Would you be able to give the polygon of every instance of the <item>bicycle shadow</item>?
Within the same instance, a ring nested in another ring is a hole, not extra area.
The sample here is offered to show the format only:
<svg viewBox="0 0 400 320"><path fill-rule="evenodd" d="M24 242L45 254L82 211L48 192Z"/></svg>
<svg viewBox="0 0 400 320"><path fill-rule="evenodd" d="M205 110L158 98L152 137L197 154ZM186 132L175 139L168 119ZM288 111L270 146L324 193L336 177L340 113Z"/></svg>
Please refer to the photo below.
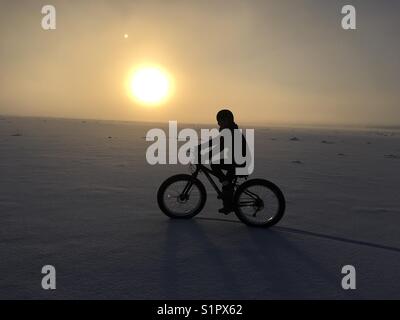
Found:
<svg viewBox="0 0 400 320"><path fill-rule="evenodd" d="M366 246L373 248L382 249L396 252L400 254L400 248L389 246L374 243L363 241L350 239L342 237L328 235L320 233L303 230L294 228L279 226L274 226L272 230L281 232L299 234L314 237L337 241L346 243L359 245ZM196 217L196 219L201 220L216 221L220 222L233 223L241 223L241 221L216 218Z"/></svg>
<svg viewBox="0 0 400 320"><path fill-rule="evenodd" d="M270 272L261 274L265 283L273 289L267 292L281 299L317 299L323 294L337 297L343 293L340 284L341 279L339 271L341 266L331 266L333 270L329 270L321 263L313 257L308 248L301 247L295 240L287 237L278 231L272 229L267 232L261 229L247 229L247 234L255 248L252 252L244 251L250 260L266 269Z"/></svg>
<svg viewBox="0 0 400 320"><path fill-rule="evenodd" d="M320 293L313 292L309 289L311 283L323 284L323 289L327 294L337 296L342 293L342 289L340 285L341 278L339 272L333 272L328 270L310 254L295 241L285 236L278 227L274 227L268 230L257 228L245 227L245 234L249 240L249 245L240 248L241 252L251 264L258 267L253 268L253 272L258 272L264 286L262 293L271 296L281 299L299 299L299 292L302 292L303 298L319 298ZM243 224L239 221L223 219L197 217L201 220L219 221ZM336 269L340 271L340 266Z"/></svg>
<svg viewBox="0 0 400 320"><path fill-rule="evenodd" d="M198 298L198 294L197 290L208 291L212 294L212 287L217 287L221 288L221 283L225 293L234 292L242 297L241 289L235 273L231 269L225 252L219 249L218 244L214 243L202 226L194 219L192 220L168 220L166 230L166 239L164 249L164 255L161 280L161 288L163 299L187 299Z"/></svg>
<svg viewBox="0 0 400 320"><path fill-rule="evenodd" d="M268 230L263 229L247 228L239 221L217 218L197 217L188 221L167 220L161 286L162 298L171 299L263 299L334 298L357 299L366 297L363 292L344 292L341 287L343 256L331 255L321 248L321 241L309 241L313 238L335 241L326 243L333 251L342 243L359 245L399 252L399 248L382 245L281 226L276 226ZM224 230L217 224L207 224L208 221L225 223ZM345 254L346 259L351 259L351 248ZM300 240L289 234L299 234L303 236Z"/></svg>

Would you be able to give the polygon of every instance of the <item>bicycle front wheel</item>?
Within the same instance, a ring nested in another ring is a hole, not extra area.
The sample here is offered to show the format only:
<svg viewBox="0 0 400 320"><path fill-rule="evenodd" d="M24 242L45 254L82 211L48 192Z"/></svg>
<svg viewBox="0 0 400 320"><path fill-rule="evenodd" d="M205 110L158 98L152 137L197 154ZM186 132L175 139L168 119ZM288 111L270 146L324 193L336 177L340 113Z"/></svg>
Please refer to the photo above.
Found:
<svg viewBox="0 0 400 320"><path fill-rule="evenodd" d="M271 182L263 179L253 179L246 182L239 186L234 197L235 213L242 222L248 225L258 227L269 227L274 225L280 221L284 214L285 210L285 199L283 194L277 186Z"/></svg>
<svg viewBox="0 0 400 320"><path fill-rule="evenodd" d="M157 196L158 204L163 213L172 218L185 219L191 218L201 212L206 202L207 193L204 186L198 179L193 177L190 175L181 174L168 178L159 188Z"/></svg>

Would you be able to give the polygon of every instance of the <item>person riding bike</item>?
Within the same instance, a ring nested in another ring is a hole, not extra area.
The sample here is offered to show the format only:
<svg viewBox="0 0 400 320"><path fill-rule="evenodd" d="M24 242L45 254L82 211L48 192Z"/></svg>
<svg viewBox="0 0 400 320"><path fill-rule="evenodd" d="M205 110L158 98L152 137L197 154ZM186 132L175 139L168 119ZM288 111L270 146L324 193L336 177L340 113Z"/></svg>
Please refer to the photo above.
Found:
<svg viewBox="0 0 400 320"><path fill-rule="evenodd" d="M222 192L223 208L219 209L220 213L228 214L233 212L233 198L234 188L233 181L236 175L235 173L236 167L243 166L236 163L234 157L229 163L225 163L225 159L221 156L218 162L219 163L211 162L211 169L218 178L222 185ZM219 127L220 134L223 130L227 129L231 132L230 136L232 139L230 146L232 146L232 150L231 155L234 155L234 130L239 128L235 122L233 113L230 110L224 109L217 113L216 117ZM225 138L222 134L216 138L220 139L219 143L220 149L219 155L223 155L225 147L224 138ZM242 155L245 156L247 147L245 138L242 134ZM201 150L201 144L198 149ZM211 140L210 141L205 144L209 144Z"/></svg>
<svg viewBox="0 0 400 320"><path fill-rule="evenodd" d="M171 176L162 183L157 192L157 202L162 212L171 219L191 219L200 213L205 206L207 198L207 191L202 181L198 178L200 173L204 175L216 192L218 198L223 200L223 207L218 211L227 215L233 211L240 221L249 226L267 228L275 225L281 220L285 212L286 204L284 195L278 186L269 180L259 178L251 179L238 183L238 177L247 177L253 172L254 166L253 153L254 141L254 130L246 131L247 141L235 122L232 112L228 110L221 110L217 115L219 129L201 130L201 136L203 143L194 145L190 143L186 155L191 158L190 164L191 174L179 174ZM212 177L217 177L222 184L222 193ZM211 163L211 168L205 166Z"/></svg>

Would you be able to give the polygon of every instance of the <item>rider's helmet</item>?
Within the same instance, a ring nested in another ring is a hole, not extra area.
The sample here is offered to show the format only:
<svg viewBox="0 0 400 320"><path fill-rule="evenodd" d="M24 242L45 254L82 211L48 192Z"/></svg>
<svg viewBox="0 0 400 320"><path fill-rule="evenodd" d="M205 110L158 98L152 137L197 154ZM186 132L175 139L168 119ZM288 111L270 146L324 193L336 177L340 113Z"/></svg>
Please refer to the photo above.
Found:
<svg viewBox="0 0 400 320"><path fill-rule="evenodd" d="M216 118L219 124L222 123L234 123L234 117L233 113L229 110L227 109L223 109L218 112Z"/></svg>

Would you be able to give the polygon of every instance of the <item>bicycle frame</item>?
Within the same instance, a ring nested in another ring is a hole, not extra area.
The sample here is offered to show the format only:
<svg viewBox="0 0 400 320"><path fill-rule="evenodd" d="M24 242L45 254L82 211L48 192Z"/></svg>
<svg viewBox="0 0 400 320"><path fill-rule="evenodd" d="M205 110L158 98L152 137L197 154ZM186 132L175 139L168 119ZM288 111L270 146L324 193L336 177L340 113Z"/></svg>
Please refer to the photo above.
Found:
<svg viewBox="0 0 400 320"><path fill-rule="evenodd" d="M282 218L285 208L285 200L281 191L276 185L269 181L264 179L252 179L242 183L238 180L243 178L247 180L248 176L233 176L232 184L226 191L224 186L221 188L218 183L223 177L219 175L219 170L214 171L205 165L201 164L190 164L190 175L186 174L180 174L172 176L162 183L158 191L157 196L157 200L161 210L168 216L172 218L191 218L198 214L204 208L207 198L207 191L203 182L198 179L199 173L204 173L207 179L218 195L218 198L224 200L224 208L227 206L232 209L241 221L248 225L268 227L274 225ZM257 217L258 213L263 210L267 210L267 217L261 216ZM233 191L233 200L231 197L230 191ZM177 205L181 208L177 212ZM257 218L257 221L253 221L252 218ZM218 181L214 180L218 177Z"/></svg>
<svg viewBox="0 0 400 320"><path fill-rule="evenodd" d="M212 177L213 176L217 178L219 177L212 171L212 170L205 166L201 164L197 164L196 167L196 169L192 175L194 178L198 178L197 177L200 172L203 172L206 177L217 193L218 195L218 197L222 197L222 190L220 189L219 188ZM233 184L236 185L237 179L239 178L235 177L233 181Z"/></svg>

